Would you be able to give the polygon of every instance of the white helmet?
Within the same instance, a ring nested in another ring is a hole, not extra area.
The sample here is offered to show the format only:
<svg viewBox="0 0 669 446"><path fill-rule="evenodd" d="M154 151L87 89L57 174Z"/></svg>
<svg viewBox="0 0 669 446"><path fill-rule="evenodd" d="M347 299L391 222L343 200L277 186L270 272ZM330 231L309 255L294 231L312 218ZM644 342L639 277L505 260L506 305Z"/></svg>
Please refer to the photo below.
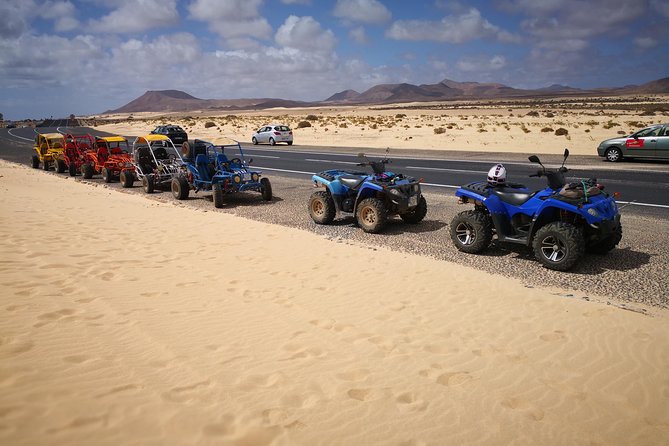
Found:
<svg viewBox="0 0 669 446"><path fill-rule="evenodd" d="M506 176L507 176L505 167L501 164L497 164L489 170L487 180L489 185L494 186L498 185L502 185L506 183Z"/></svg>

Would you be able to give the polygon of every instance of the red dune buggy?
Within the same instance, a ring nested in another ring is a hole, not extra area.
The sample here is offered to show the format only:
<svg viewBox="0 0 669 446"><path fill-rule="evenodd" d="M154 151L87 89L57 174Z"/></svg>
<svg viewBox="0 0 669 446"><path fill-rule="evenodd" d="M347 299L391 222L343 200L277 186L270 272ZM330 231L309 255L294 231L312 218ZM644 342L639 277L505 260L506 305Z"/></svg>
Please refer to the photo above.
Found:
<svg viewBox="0 0 669 446"><path fill-rule="evenodd" d="M84 179L91 179L95 173L100 173L104 181L108 183L112 181L117 176L121 175L125 188L128 177L131 181L134 176L134 169L131 156L128 152L129 147L126 138L119 136L111 136L107 137L95 137L95 145L93 150L86 152L85 157L86 159L81 168Z"/></svg>
<svg viewBox="0 0 669 446"><path fill-rule="evenodd" d="M94 148L94 139L90 134L78 135L66 134L64 137L65 145L63 156L64 161L70 175L71 176L75 176L77 172L81 170L83 165L86 161L86 153Z"/></svg>

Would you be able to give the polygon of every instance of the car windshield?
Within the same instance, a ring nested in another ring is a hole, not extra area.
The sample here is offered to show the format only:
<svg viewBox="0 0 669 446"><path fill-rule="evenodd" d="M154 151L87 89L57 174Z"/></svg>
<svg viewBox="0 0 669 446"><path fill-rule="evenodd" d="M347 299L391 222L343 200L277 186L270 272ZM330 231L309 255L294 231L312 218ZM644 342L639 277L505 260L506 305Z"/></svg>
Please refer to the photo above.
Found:
<svg viewBox="0 0 669 446"><path fill-rule="evenodd" d="M160 141L152 144L151 148L154 154L157 159L166 159L171 158L182 159L179 153L173 145L169 144L164 141Z"/></svg>
<svg viewBox="0 0 669 446"><path fill-rule="evenodd" d="M181 132L182 133L184 132L183 129L177 126L171 126L173 127L168 127L167 130L168 132L173 133Z"/></svg>
<svg viewBox="0 0 669 446"><path fill-rule="evenodd" d="M661 127L653 127L655 128L650 128L644 129L636 133L634 136L639 137L658 136L659 132L661 129Z"/></svg>

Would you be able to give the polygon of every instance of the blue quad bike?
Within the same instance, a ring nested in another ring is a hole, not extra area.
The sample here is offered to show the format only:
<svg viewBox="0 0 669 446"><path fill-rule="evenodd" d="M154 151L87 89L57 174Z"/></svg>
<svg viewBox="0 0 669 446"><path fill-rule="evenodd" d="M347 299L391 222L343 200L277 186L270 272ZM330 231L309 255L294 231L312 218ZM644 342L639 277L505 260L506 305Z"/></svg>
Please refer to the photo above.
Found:
<svg viewBox="0 0 669 446"><path fill-rule="evenodd" d="M172 179L171 188L174 197L179 200L184 200L188 198L190 189L196 192L207 191L212 191L214 207L219 208L224 207L224 195L237 192L252 191L260 192L264 201L272 201L272 188L269 179L261 177L262 172L250 169L249 164L245 160L242 148L239 142L226 138L215 143L199 140L187 141L182 144L182 152L184 163L179 174ZM239 157L228 159L224 149L230 149L239 153Z"/></svg>
<svg viewBox="0 0 669 446"><path fill-rule="evenodd" d="M427 203L421 192L420 182L413 178L387 171L385 165L391 162L387 156L379 161L370 161L362 154L358 155L366 160L356 165L371 167L372 173L334 169L321 172L311 176L315 187L323 187L324 190L313 193L310 198L308 208L311 217L316 224L331 224L338 212L355 215L358 224L366 233L378 233L382 231L390 216L398 215L407 223L416 224L423 220L427 212Z"/></svg>
<svg viewBox="0 0 669 446"><path fill-rule="evenodd" d="M573 267L586 251L598 254L605 254L616 247L622 238L622 229L618 207L613 197L603 191L603 186L596 184L596 179L566 184L564 174L569 170L563 166L570 152L565 149L563 165L555 170L547 170L536 155L529 156L529 160L542 166L537 173L529 177L546 177L549 186L543 190L531 191L521 184L508 184L502 187L492 187L485 181L474 182L461 187L455 192L461 203L472 203L475 209L461 212L454 217L450 226L450 237L458 250L468 253L480 253L489 246L495 234L500 242L507 242L531 246L535 256L545 267L553 270L566 271Z"/></svg>

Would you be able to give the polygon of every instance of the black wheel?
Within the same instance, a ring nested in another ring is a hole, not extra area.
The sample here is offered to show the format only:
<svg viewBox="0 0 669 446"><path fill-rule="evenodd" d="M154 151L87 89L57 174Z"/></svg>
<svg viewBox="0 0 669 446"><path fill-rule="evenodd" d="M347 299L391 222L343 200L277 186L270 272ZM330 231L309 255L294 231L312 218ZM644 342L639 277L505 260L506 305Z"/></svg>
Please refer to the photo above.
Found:
<svg viewBox="0 0 669 446"><path fill-rule="evenodd" d="M290 141L286 143L290 146L293 145L293 141Z"/></svg>
<svg viewBox="0 0 669 446"><path fill-rule="evenodd" d="M129 188L133 186L134 180L134 175L132 171L124 170L122 170L120 174L120 180L122 184L122 187L127 188Z"/></svg>
<svg viewBox="0 0 669 446"><path fill-rule="evenodd" d="M611 162L617 162L622 160L623 158L622 152L619 148L615 147L613 147L608 149L605 153L606 159Z"/></svg>
<svg viewBox="0 0 669 446"><path fill-rule="evenodd" d="M489 216L483 212L475 210L469 210L458 213L452 220L450 224L450 234L452 241L457 249L463 252L475 254L483 251L490 245L493 233L493 225Z"/></svg>
<svg viewBox="0 0 669 446"><path fill-rule="evenodd" d="M103 179L105 183L111 183L113 178L112 173L110 170L104 167L103 166L101 173Z"/></svg>
<svg viewBox="0 0 669 446"><path fill-rule="evenodd" d="M33 155L31 159L31 163L33 168L39 168L40 160L38 156L37 155Z"/></svg>
<svg viewBox="0 0 669 446"><path fill-rule="evenodd" d="M65 160L56 159L55 162L55 168L58 174L59 173L63 173L66 171L67 167L64 161Z"/></svg>
<svg viewBox="0 0 669 446"><path fill-rule="evenodd" d="M533 242L533 248L535 256L546 268L561 271L567 271L576 263L583 254L584 250L584 240L582 230L571 224L562 222L552 222L540 228L535 235Z"/></svg>
<svg viewBox="0 0 669 446"><path fill-rule="evenodd" d="M216 183L212 185L213 197L213 201L215 208L222 208L224 205L224 191L221 185Z"/></svg>
<svg viewBox="0 0 669 446"><path fill-rule="evenodd" d="M49 162L45 159L43 162L43 168L45 171L49 171L50 167Z"/></svg>
<svg viewBox="0 0 669 446"><path fill-rule="evenodd" d="M69 163L68 169L69 175L73 177L74 176L76 176L77 171L75 163L73 161Z"/></svg>
<svg viewBox="0 0 669 446"><path fill-rule="evenodd" d="M360 227L367 233L379 233L384 227L387 220L387 211L382 201L376 198L368 198L361 201L358 205L356 215L357 221Z"/></svg>
<svg viewBox="0 0 669 446"><path fill-rule="evenodd" d="M149 175L142 177L142 185L145 192L145 193L149 194L154 192L155 185L153 177Z"/></svg>
<svg viewBox="0 0 669 446"><path fill-rule="evenodd" d="M83 177L85 179L90 179L93 177L94 173L94 169L92 165L88 163L84 163L81 168Z"/></svg>
<svg viewBox="0 0 669 446"><path fill-rule="evenodd" d="M619 223L618 227L614 229L613 233L608 237L604 239L592 244L586 248L587 252L595 254L602 255L606 254L613 249L618 245L622 238L622 225Z"/></svg>
<svg viewBox="0 0 669 446"><path fill-rule="evenodd" d="M416 207L410 211L399 216L407 223L413 224L417 224L423 220L427 213L427 204L425 198L421 196Z"/></svg>
<svg viewBox="0 0 669 446"><path fill-rule="evenodd" d="M309 200L309 213L313 221L318 224L329 224L334 220L336 213L336 209L334 201L331 195L326 191L319 191L312 194Z"/></svg>
<svg viewBox="0 0 669 446"><path fill-rule="evenodd" d="M171 190L174 197L179 200L184 200L188 198L189 192L189 185L187 180L184 177L180 176L172 179L171 186Z"/></svg>
<svg viewBox="0 0 669 446"><path fill-rule="evenodd" d="M254 137L253 136L252 141L253 145L257 145L258 143L257 139Z"/></svg>
<svg viewBox="0 0 669 446"><path fill-rule="evenodd" d="M272 187L269 179L267 178L261 178L260 182L261 186L261 192L263 200L267 201L271 201L272 199Z"/></svg>
<svg viewBox="0 0 669 446"><path fill-rule="evenodd" d="M276 145L276 140L275 142L274 138L270 138L269 140L269 144L273 146Z"/></svg>

